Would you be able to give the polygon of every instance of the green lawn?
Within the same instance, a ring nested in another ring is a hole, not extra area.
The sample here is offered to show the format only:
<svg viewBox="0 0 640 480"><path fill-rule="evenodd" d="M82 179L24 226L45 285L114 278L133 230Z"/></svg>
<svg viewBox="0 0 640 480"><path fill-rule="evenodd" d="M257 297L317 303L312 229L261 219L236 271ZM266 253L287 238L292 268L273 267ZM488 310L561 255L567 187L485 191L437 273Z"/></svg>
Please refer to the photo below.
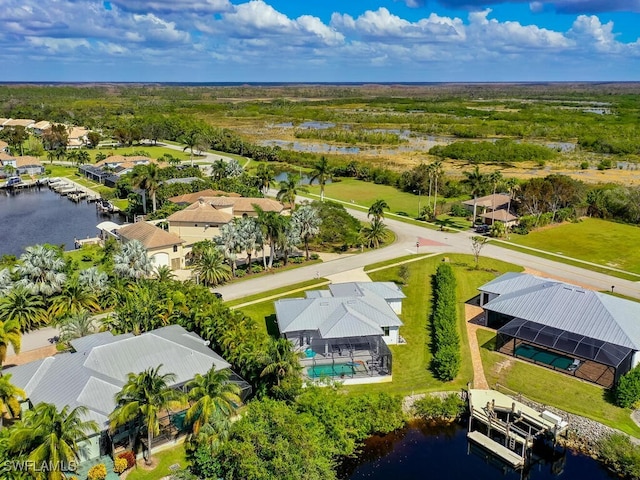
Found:
<svg viewBox="0 0 640 480"><path fill-rule="evenodd" d="M79 270L83 270L97 265L100 269L100 261L103 251L102 247L98 245L84 245L79 249L71 251L65 252L65 259L71 260L73 262L77 262Z"/></svg>
<svg viewBox="0 0 640 480"><path fill-rule="evenodd" d="M103 195L107 195L113 192L114 188L107 187L98 183L88 179L79 173L77 167L44 163L44 166L48 177L56 177L67 178L81 185L92 189Z"/></svg>
<svg viewBox="0 0 640 480"><path fill-rule="evenodd" d="M640 227L617 223L599 219L587 218L577 223L566 223L532 232L527 235L510 235L509 241L521 245L540 249L553 253L566 255L570 257L640 274L640 251L637 247L640 242Z"/></svg>
<svg viewBox="0 0 640 480"><path fill-rule="evenodd" d="M187 466L184 445L180 444L172 448L163 451L153 455L153 457L159 461L158 465L152 470L146 470L140 467L134 467L127 477L128 480L159 480L164 477L169 475L173 472L169 469L173 465L179 464L181 470Z"/></svg>
<svg viewBox="0 0 640 480"><path fill-rule="evenodd" d="M619 408L615 406L607 400L607 390L597 386L539 366L516 360L493 351L495 343L495 331L479 330L477 334L479 344L481 348L481 355L486 377L490 385L498 383L541 403L555 406L565 411L586 417L618 429L635 436L640 436L640 429L630 418L631 410Z"/></svg>

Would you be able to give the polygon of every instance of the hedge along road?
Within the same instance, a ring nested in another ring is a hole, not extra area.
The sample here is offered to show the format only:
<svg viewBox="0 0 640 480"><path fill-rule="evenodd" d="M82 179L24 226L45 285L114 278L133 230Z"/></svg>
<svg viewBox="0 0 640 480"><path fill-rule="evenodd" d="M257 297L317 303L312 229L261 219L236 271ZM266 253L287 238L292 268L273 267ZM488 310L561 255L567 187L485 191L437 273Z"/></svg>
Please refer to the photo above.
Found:
<svg viewBox="0 0 640 480"><path fill-rule="evenodd" d="M443 232L395 220L386 216L384 222L396 235L396 241L391 245L361 254L349 255L324 263L259 277L216 288L226 301L271 290L315 278L317 272L321 278L400 257L412 253L426 254L431 253L457 253L472 254L471 239L475 234L471 232ZM587 286L598 290L609 291L613 285L616 293L640 299L640 283L623 279L508 249L489 243L483 247L480 256L494 258L539 271L544 274L562 279L570 283ZM367 212L347 207L348 212L360 221L367 221ZM438 243L434 245L415 247L419 237ZM297 200L306 200L303 196Z"/></svg>

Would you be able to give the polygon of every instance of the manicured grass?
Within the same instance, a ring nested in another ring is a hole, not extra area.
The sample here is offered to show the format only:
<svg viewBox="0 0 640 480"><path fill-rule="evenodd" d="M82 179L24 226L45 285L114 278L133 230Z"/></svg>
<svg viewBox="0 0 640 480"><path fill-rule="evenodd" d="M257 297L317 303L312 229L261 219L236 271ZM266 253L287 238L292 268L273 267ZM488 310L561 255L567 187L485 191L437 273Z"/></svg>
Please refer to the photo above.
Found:
<svg viewBox="0 0 640 480"><path fill-rule="evenodd" d="M403 302L403 312L401 316L404 326L399 330L408 343L404 345L390 346L393 356L393 381L388 383L361 385L344 387L350 392L384 392L403 395L422 392L461 389L473 378L473 374L464 318L464 302L478 294L477 287L503 273L509 271L521 271L520 267L495 260L481 258L479 271L473 268L474 261L471 255L447 255L453 267L457 281L458 313L462 364L460 372L454 381L445 383L434 378L429 368L432 356L430 348L431 334L429 319L432 298L431 277L444 256L440 255L407 264L410 274L409 283L402 288L407 297ZM375 281L399 281L398 266L368 274Z"/></svg>
<svg viewBox="0 0 640 480"><path fill-rule="evenodd" d="M500 354L493 351L495 344L495 332L490 330L478 330L477 336L486 377L491 387L498 383L531 399L547 405L552 405L565 411L586 417L618 429L635 436L640 436L640 429L630 418L631 410L619 408L608 401L608 394L607 390L592 384L578 380L563 374Z"/></svg>
<svg viewBox="0 0 640 480"><path fill-rule="evenodd" d="M640 250L636 247L640 242L640 227L617 223L599 219L587 218L577 223L566 223L532 232L525 236L511 234L509 241L517 244L541 249L552 253L561 254L578 259L583 260L640 274Z"/></svg>
<svg viewBox="0 0 640 480"><path fill-rule="evenodd" d="M65 258L73 262L77 262L79 270L83 270L95 266L100 266L99 262L102 255L103 248L98 245L83 245L80 249L69 251L64 254Z"/></svg>
<svg viewBox="0 0 640 480"><path fill-rule="evenodd" d="M224 303L228 306L232 307L254 301L273 296L279 296L291 291L294 290L310 288L316 285L325 283L328 281L324 279L313 279L280 288L244 297Z"/></svg>
<svg viewBox="0 0 640 480"><path fill-rule="evenodd" d="M417 256L415 255L405 255L407 256L400 257L393 259L373 264L364 267L364 271L367 272L381 268L390 266L405 261L413 259Z"/></svg>
<svg viewBox="0 0 640 480"><path fill-rule="evenodd" d="M146 470L141 467L134 467L127 477L128 480L158 480L171 474L170 466L179 464L181 469L186 467L187 463L184 446L182 443L174 447L155 454L152 456L160 463L152 470Z"/></svg>

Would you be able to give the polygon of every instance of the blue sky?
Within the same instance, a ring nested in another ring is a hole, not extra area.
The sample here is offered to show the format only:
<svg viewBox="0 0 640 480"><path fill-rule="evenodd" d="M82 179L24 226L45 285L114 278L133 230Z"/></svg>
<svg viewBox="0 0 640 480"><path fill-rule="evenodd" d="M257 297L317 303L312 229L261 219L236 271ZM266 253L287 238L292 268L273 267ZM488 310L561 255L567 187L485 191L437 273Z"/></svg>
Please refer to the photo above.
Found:
<svg viewBox="0 0 640 480"><path fill-rule="evenodd" d="M205 82L226 81L249 82L286 81L424 82L521 81L640 81L640 0L250 0L0 0L0 81L178 81Z"/></svg>

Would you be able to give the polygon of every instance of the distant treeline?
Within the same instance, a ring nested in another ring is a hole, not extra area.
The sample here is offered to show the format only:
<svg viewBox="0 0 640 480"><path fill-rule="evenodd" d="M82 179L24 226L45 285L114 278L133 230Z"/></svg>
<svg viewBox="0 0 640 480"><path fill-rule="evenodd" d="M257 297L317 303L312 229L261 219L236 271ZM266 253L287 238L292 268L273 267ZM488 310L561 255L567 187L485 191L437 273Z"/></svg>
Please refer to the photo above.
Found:
<svg viewBox="0 0 640 480"><path fill-rule="evenodd" d="M470 141L456 142L445 146L437 145L428 150L431 155L458 160L463 160L468 162L480 164L485 163L506 163L528 161L544 162L553 159L558 153L544 146L527 143L517 143L512 140L501 139L494 142L468 142Z"/></svg>

